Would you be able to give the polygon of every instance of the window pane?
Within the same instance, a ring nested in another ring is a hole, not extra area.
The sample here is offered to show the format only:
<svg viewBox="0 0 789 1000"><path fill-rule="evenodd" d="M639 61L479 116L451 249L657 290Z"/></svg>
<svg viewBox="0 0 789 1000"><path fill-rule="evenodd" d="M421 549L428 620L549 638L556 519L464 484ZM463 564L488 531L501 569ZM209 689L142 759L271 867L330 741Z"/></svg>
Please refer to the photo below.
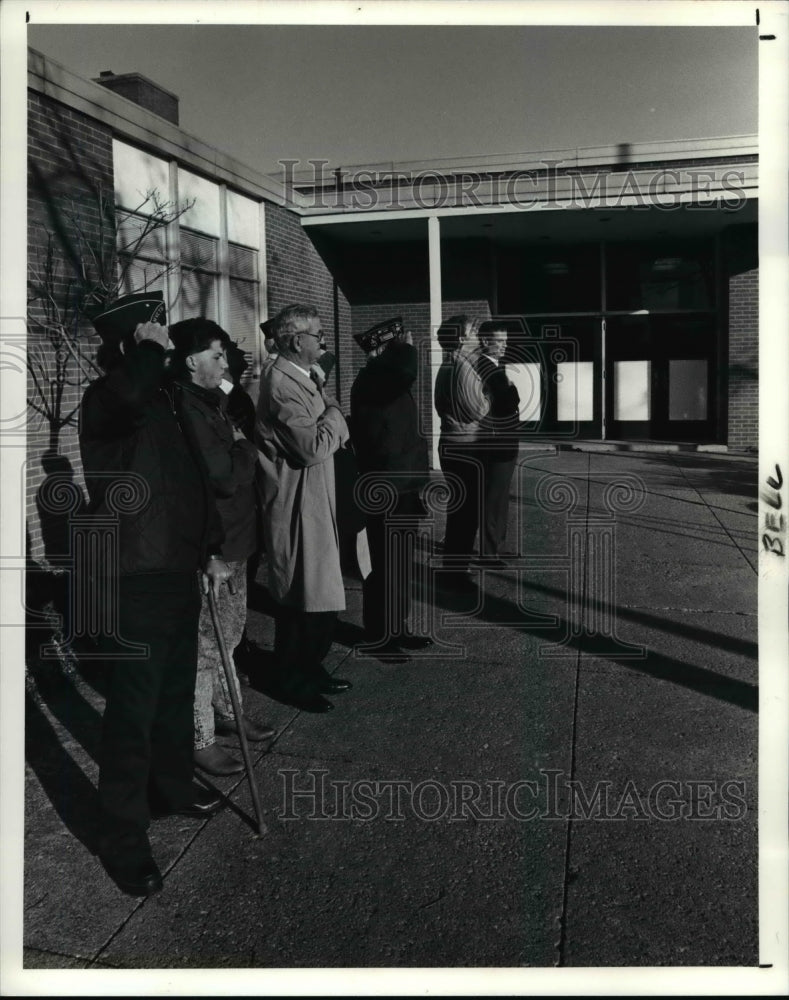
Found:
<svg viewBox="0 0 789 1000"><path fill-rule="evenodd" d="M669 420L706 420L708 415L707 396L707 362L703 360L669 360Z"/></svg>
<svg viewBox="0 0 789 1000"><path fill-rule="evenodd" d="M600 252L598 243L585 246L519 250L501 250L498 257L498 308L501 313L520 314L582 312L595 311L601 309Z"/></svg>
<svg viewBox="0 0 789 1000"><path fill-rule="evenodd" d="M228 239L233 242L242 244L255 249L259 248L260 232L259 216L260 210L258 203L232 191L227 191L227 213Z"/></svg>
<svg viewBox="0 0 789 1000"><path fill-rule="evenodd" d="M626 243L609 246L606 252L607 306L608 310L664 310L711 309L714 305L714 259L711 244L689 245L685 242L680 245Z"/></svg>
<svg viewBox="0 0 789 1000"><path fill-rule="evenodd" d="M123 273L119 273L120 284L118 294L123 295L138 292L159 290L164 291L164 276L166 267L161 264L138 260L134 260L125 267Z"/></svg>
<svg viewBox="0 0 789 1000"><path fill-rule="evenodd" d="M152 223L149 218L141 215L118 212L116 216L116 245L119 254L124 254L134 257L142 257L163 262L166 258L166 226Z"/></svg>
<svg viewBox="0 0 789 1000"><path fill-rule="evenodd" d="M229 272L231 276L256 281L258 276L257 272L258 260L258 255L256 251L232 244L228 244L228 254Z"/></svg>
<svg viewBox="0 0 789 1000"><path fill-rule="evenodd" d="M169 169L168 162L117 140L113 140L113 165L115 196L116 204L130 210L141 209L145 201L145 209L151 210L153 200L147 200L149 192L155 191L160 201L165 203L168 199L169 187Z"/></svg>
<svg viewBox="0 0 789 1000"><path fill-rule="evenodd" d="M178 298L181 305L181 313L184 318L189 318L202 316L218 322L217 297L217 280L215 276L196 271L191 272L182 272L181 281L181 286Z"/></svg>
<svg viewBox="0 0 789 1000"><path fill-rule="evenodd" d="M204 270L217 270L217 240L181 228L180 233L180 242L181 260L183 268L196 268Z"/></svg>
<svg viewBox="0 0 789 1000"><path fill-rule="evenodd" d="M250 353L257 359L257 351L259 327L258 288L256 283L240 281L231 279L229 283L228 327L227 331L242 349Z"/></svg>
<svg viewBox="0 0 789 1000"><path fill-rule="evenodd" d="M557 420L579 422L593 420L593 396L594 388L593 375L594 363L590 361L582 362L563 362L556 365L558 378L557 389Z"/></svg>
<svg viewBox="0 0 789 1000"><path fill-rule="evenodd" d="M180 206L192 202L190 209L181 217L181 223L189 227L214 236L220 236L219 188L216 184L179 167L178 174L178 189Z"/></svg>
<svg viewBox="0 0 789 1000"><path fill-rule="evenodd" d="M638 360L634 361L616 361L614 367L614 419L618 421L646 421L650 419L651 405L650 379L651 375L651 363L647 360Z"/></svg>

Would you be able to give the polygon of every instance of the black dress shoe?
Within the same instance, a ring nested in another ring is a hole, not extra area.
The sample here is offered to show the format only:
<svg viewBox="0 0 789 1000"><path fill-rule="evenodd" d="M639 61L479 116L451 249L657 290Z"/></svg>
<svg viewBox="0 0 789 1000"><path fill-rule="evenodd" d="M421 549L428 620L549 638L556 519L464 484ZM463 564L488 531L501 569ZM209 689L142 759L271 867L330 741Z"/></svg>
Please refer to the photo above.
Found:
<svg viewBox="0 0 789 1000"><path fill-rule="evenodd" d="M273 728L256 723L248 717L244 716L244 732L248 741L253 742L261 742L272 738L276 732ZM225 735L238 735L238 727L235 719L220 719L215 720L215 731L220 734Z"/></svg>
<svg viewBox="0 0 789 1000"><path fill-rule="evenodd" d="M217 744L214 743L206 747L194 750L193 759L195 766L214 776L226 776L244 771L244 765Z"/></svg>
<svg viewBox="0 0 789 1000"><path fill-rule="evenodd" d="M408 650L417 650L426 648L434 644L434 640L428 636L419 636L408 634L397 636L397 645L402 648Z"/></svg>
<svg viewBox="0 0 789 1000"><path fill-rule="evenodd" d="M152 858L134 858L128 859L100 855L100 860L105 870L109 876L122 891L133 896L147 897L163 889L163 882L161 874L156 864Z"/></svg>
<svg viewBox="0 0 789 1000"><path fill-rule="evenodd" d="M316 714L323 714L334 709L334 704L319 694L312 696L288 696L288 704L301 710Z"/></svg>
<svg viewBox="0 0 789 1000"><path fill-rule="evenodd" d="M166 808L156 813L156 817L175 815L203 819L214 815L222 806L223 800L220 795L201 786L195 785L193 789L193 796L191 800L177 808Z"/></svg>
<svg viewBox="0 0 789 1000"><path fill-rule="evenodd" d="M329 676L325 678L318 679L318 688L321 694L338 694L346 691L352 688L352 683L348 680Z"/></svg>

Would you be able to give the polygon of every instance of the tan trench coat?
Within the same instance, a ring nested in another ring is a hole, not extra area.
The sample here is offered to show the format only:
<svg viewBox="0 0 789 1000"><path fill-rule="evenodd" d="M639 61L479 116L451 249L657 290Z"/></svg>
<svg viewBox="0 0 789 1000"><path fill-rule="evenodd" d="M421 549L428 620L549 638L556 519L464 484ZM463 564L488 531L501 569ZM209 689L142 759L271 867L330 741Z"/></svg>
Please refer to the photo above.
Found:
<svg viewBox="0 0 789 1000"><path fill-rule="evenodd" d="M340 411L334 406L327 407L319 390L308 375L283 358L263 369L257 410L256 433L260 462L265 476L263 524L265 548L269 566L269 590L278 603L310 612L339 611L345 609L345 596L341 571L335 497L334 452L348 440L348 428Z"/></svg>

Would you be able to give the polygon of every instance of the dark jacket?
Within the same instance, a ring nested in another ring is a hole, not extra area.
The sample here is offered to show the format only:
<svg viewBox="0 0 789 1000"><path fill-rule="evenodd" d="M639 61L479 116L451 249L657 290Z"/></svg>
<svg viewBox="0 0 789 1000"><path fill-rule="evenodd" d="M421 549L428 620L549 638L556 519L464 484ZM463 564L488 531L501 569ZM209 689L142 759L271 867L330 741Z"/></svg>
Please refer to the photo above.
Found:
<svg viewBox="0 0 789 1000"><path fill-rule="evenodd" d="M97 516L114 516L119 508L119 573L125 574L194 572L205 565L208 555L219 554L224 535L197 445L181 417L181 389L166 382L163 347L151 341L142 341L118 366L91 384L83 395L80 414L80 450L90 501L90 511ZM122 484L136 478L130 489Z"/></svg>
<svg viewBox="0 0 789 1000"><path fill-rule="evenodd" d="M370 358L357 376L351 390L351 411L350 434L360 472L393 473L388 479L400 493L418 490L428 479L428 443L420 431L418 412L411 388L416 378L418 357L416 349L409 344L394 341L379 356Z"/></svg>
<svg viewBox="0 0 789 1000"><path fill-rule="evenodd" d="M492 359L480 352L474 357L474 366L482 381L482 388L490 403L489 413L480 422L480 430L478 446L484 448L493 460L506 460L518 455L518 415L520 399L517 388L508 381L505 369Z"/></svg>
<svg viewBox="0 0 789 1000"><path fill-rule="evenodd" d="M190 382L179 383L183 393L183 415L191 424L207 470L225 536L221 552L225 559L235 561L246 560L257 547L255 476L257 448L248 440L234 440L232 424L227 412L228 398L220 389L213 390L205 389Z"/></svg>

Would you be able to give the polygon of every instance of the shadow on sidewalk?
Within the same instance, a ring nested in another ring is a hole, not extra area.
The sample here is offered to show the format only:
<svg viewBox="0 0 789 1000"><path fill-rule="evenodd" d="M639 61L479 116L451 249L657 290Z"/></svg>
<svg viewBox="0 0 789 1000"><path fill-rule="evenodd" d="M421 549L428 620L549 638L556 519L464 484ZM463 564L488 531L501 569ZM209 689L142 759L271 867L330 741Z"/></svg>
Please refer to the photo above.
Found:
<svg viewBox="0 0 789 1000"><path fill-rule="evenodd" d="M26 720L25 743L27 762L35 773L44 791L58 815L69 830L91 853L95 853L97 845L98 793L94 786L63 745L61 739L44 712L42 703L28 693L26 697Z"/></svg>
<svg viewBox="0 0 789 1000"><path fill-rule="evenodd" d="M758 685L725 676L715 671L672 657L646 650L644 657L639 659L612 652L612 640L603 636L573 635L571 623L560 615L552 615L556 625L533 623L512 624L519 619L524 620L524 610L511 601L485 593L479 611L469 610L469 600L438 589L435 595L435 606L461 614L465 611L468 619L478 621L481 629L490 624L535 636L540 640L611 662L642 674L666 681L753 712L758 712ZM725 645L728 649L739 644L744 655L755 656L755 645L691 626L677 626L671 622L671 629L702 642L716 636L715 645ZM653 627L659 627L660 618L638 612L629 617ZM553 588L537 588L553 594ZM624 617L628 617L628 609L621 609ZM563 596L564 592L556 590L556 594Z"/></svg>

